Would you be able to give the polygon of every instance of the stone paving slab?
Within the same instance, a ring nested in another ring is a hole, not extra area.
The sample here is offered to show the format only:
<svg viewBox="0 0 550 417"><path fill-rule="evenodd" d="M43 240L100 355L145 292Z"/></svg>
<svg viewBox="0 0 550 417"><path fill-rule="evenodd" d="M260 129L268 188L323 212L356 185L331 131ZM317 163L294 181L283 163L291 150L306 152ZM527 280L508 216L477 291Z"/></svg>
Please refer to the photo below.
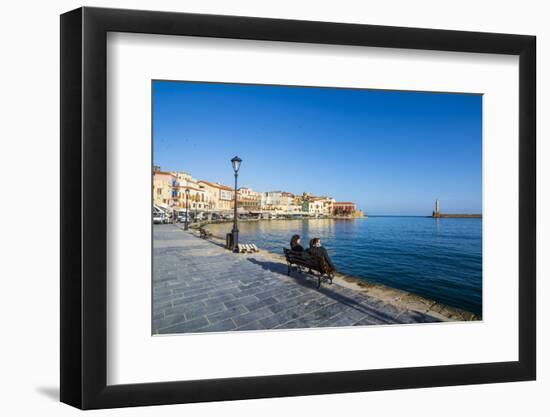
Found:
<svg viewBox="0 0 550 417"><path fill-rule="evenodd" d="M316 280L294 271L289 277L286 264L275 260L270 256L262 253L250 255L231 253L216 243L201 239L173 225L155 225L153 229L153 334L189 333L324 327L357 326L384 324L435 322L440 320L425 313L400 309L380 300L337 284L329 285L325 284L319 289L315 288Z"/></svg>

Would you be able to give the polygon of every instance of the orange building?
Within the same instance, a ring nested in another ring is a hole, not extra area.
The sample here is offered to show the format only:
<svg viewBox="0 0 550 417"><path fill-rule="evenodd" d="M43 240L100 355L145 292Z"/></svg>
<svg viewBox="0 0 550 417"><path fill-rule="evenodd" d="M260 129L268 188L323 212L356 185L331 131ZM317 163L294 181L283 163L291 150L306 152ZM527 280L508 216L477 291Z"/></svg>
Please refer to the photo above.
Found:
<svg viewBox="0 0 550 417"><path fill-rule="evenodd" d="M222 210L220 211L232 210L234 205L234 190L230 187L224 185L203 180L197 181L210 195L213 203L211 208L214 210Z"/></svg>
<svg viewBox="0 0 550 417"><path fill-rule="evenodd" d="M174 203L174 196L173 189L175 181L175 177L172 173L156 170L153 174L153 200L156 205L163 207L171 207Z"/></svg>

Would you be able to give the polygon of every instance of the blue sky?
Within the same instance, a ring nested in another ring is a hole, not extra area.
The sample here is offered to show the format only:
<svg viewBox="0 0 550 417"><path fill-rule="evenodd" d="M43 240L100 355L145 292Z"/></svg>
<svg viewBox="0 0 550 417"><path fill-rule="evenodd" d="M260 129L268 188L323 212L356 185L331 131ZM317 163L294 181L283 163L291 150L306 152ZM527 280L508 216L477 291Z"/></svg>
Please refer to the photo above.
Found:
<svg viewBox="0 0 550 417"><path fill-rule="evenodd" d="M482 95L325 88L153 81L153 140L154 162L164 170L179 170L191 173L194 177L233 185L233 176L230 160L236 154L243 159L238 184L260 191L281 190L296 193L309 192L316 195L329 195L340 201L353 201L369 214L408 215L430 215L436 198L440 199L443 212L481 213L482 195Z"/></svg>

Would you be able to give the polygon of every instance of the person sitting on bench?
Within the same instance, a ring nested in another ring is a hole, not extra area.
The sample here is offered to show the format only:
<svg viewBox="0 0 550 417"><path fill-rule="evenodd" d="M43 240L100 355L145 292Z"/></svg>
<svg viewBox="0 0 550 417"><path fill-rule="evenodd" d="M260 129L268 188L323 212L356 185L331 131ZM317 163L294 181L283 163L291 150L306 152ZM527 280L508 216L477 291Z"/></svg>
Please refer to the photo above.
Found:
<svg viewBox="0 0 550 417"><path fill-rule="evenodd" d="M296 234L292 236L290 243L290 249L293 251L298 252L302 252L305 250L304 249L300 244L300 236Z"/></svg>
<svg viewBox="0 0 550 417"><path fill-rule="evenodd" d="M311 254L319 257L324 258L330 268L334 271L336 271L336 268L332 262L328 254L327 250L323 247L321 246L321 242L320 238L314 238L310 240L310 247L307 251Z"/></svg>

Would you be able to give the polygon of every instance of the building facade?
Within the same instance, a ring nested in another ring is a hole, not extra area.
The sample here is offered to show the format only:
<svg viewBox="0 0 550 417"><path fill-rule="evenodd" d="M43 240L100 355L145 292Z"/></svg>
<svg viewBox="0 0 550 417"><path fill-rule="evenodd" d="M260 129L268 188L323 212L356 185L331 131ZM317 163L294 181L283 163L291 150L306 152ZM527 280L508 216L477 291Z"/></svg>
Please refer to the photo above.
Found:
<svg viewBox="0 0 550 417"><path fill-rule="evenodd" d="M335 201L333 198L322 196L324 197L310 197L308 207L308 212L310 216L328 216L332 215L333 209L333 205Z"/></svg>
<svg viewBox="0 0 550 417"><path fill-rule="evenodd" d="M252 210L257 210L261 209L261 193L253 190L247 187L243 187L238 190L237 201L238 207L241 207L245 209Z"/></svg>
<svg viewBox="0 0 550 417"><path fill-rule="evenodd" d="M204 188L198 185L194 186L190 184L186 185L180 185L175 187L176 203L175 205L180 209L185 209L187 205L189 210L209 210L212 204L211 203L209 196ZM186 195L186 190L189 190L189 196Z"/></svg>
<svg viewBox="0 0 550 417"><path fill-rule="evenodd" d="M333 206L335 199L331 197L321 196L314 196L308 193L303 193L301 200L302 208L303 212L311 216L328 216L332 215L333 211Z"/></svg>
<svg viewBox="0 0 550 417"><path fill-rule="evenodd" d="M234 205L234 190L230 187L218 183L214 183L204 180L200 180L199 183L206 191L209 195L212 203L210 207L211 210L222 211L229 211L233 209Z"/></svg>
<svg viewBox="0 0 550 417"><path fill-rule="evenodd" d="M173 206L174 202L174 186L175 178L172 173L156 170L153 174L153 200L154 204L164 208L169 208Z"/></svg>
<svg viewBox="0 0 550 417"><path fill-rule="evenodd" d="M188 173L184 172L171 172L172 177L174 178L172 196L173 194L173 206L180 211L187 208L190 210L208 210L212 204L211 201L211 197L207 192L204 186L202 185ZM187 197L186 190L190 190Z"/></svg>
<svg viewBox="0 0 550 417"><path fill-rule="evenodd" d="M354 203L350 202L335 202L333 205L333 215L338 216L355 216L357 213L356 205Z"/></svg>
<svg viewBox="0 0 550 417"><path fill-rule="evenodd" d="M173 208L180 210L184 209L188 206L189 210L199 211L232 211L234 207L234 189L230 187L219 183L195 179L187 172L164 172L156 165L153 174L153 201L155 205L171 210ZM289 192L279 191L258 192L248 187L241 187L237 193L237 207L243 211L269 211L280 214L303 215L314 217L327 216L356 216L360 214L353 202L336 202L334 198L325 196L314 196L305 192L301 195L295 195ZM188 199L185 190L189 190Z"/></svg>
<svg viewBox="0 0 550 417"><path fill-rule="evenodd" d="M269 191L262 194L261 205L262 209L267 210L276 210L276 208L282 204L282 191Z"/></svg>
<svg viewBox="0 0 550 417"><path fill-rule="evenodd" d="M262 210L284 212L289 212L294 211L295 199L295 195L291 193L282 191L271 191L267 192L261 193L261 199L260 206Z"/></svg>

